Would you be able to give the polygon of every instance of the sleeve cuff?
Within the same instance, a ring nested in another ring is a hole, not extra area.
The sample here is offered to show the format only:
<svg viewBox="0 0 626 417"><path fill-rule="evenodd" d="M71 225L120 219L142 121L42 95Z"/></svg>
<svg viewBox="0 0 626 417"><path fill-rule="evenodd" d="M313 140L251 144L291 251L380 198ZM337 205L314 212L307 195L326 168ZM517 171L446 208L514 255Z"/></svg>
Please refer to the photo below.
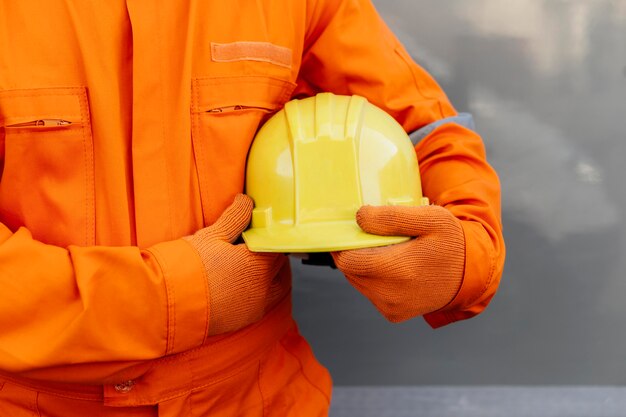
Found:
<svg viewBox="0 0 626 417"><path fill-rule="evenodd" d="M465 236L466 246L465 273L458 293L450 303L440 310L424 315L426 322L434 329L458 321L473 317L483 311L491 297L485 300L480 300L491 286L491 282L494 276L495 268L495 256L491 241L483 227L479 222L461 221Z"/></svg>
<svg viewBox="0 0 626 417"><path fill-rule="evenodd" d="M208 328L209 308L208 283L205 269L196 250L186 240L178 240L160 243L150 248L149 252L153 254L162 271L166 287L168 316L167 343L166 354L178 353L203 344L206 338Z"/></svg>

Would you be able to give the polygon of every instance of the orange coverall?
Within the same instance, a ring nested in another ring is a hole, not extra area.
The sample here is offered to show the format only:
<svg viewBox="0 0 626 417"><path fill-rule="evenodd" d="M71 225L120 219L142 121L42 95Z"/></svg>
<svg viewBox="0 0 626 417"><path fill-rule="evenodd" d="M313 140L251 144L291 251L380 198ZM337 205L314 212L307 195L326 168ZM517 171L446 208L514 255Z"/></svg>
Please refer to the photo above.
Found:
<svg viewBox="0 0 626 417"><path fill-rule="evenodd" d="M329 91L339 94L360 94L392 114L408 132L457 114L440 88L406 53L367 0L237 1L113 0L102 2L63 0L0 0L0 415L14 417L30 415L88 416L325 415L332 387L327 371L319 365L293 323L288 296L259 322L231 334L207 337L209 309L204 272L197 252L182 238L214 222L243 186L246 153L261 121L291 98ZM504 250L501 233L498 178L486 162L483 145L477 134L452 122L439 126L417 145L425 194L461 218L466 239L466 267L460 291L448 306L424 317L434 328L479 314L494 294L503 268ZM48 119L71 121L71 125L39 126L30 122Z"/></svg>

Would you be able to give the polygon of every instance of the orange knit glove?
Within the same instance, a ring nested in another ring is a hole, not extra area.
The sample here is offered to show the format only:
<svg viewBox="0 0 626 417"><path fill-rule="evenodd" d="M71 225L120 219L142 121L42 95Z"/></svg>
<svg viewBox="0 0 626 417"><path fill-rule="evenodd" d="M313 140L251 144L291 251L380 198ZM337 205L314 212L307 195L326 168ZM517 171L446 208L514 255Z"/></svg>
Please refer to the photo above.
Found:
<svg viewBox="0 0 626 417"><path fill-rule="evenodd" d="M253 206L253 199L240 193L214 224L201 230L186 238L199 253L207 273L208 278L210 303L209 336L237 330L261 319L265 312L278 303L291 289L287 274L277 274L287 261L286 255L271 253L251 253L245 244L233 244L250 222Z"/></svg>
<svg viewBox="0 0 626 417"><path fill-rule="evenodd" d="M443 207L431 205L423 207L383 206L379 207L364 206L357 213L357 222L362 229L369 233L380 235L399 235L416 237L407 242L389 246L337 252L332 254L336 264L353 286L368 298L387 319L393 322L397 322L438 310L450 302L458 292L464 274L465 252L464 234L460 221L449 211Z"/></svg>

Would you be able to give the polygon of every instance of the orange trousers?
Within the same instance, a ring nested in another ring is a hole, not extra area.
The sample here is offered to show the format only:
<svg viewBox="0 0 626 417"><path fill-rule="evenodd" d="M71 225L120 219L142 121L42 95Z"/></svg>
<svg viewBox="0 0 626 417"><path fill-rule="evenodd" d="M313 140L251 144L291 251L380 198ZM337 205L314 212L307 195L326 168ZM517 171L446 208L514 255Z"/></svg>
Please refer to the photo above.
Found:
<svg viewBox="0 0 626 417"><path fill-rule="evenodd" d="M300 335L291 317L291 299L286 299L260 322L245 329L234 337L225 338L216 343L160 359L138 379L114 386L104 386L73 384L52 384L0 374L0 417L50 416L67 417L114 416L155 417L194 416L325 416L330 403L331 381L328 372L314 360L307 343Z"/></svg>

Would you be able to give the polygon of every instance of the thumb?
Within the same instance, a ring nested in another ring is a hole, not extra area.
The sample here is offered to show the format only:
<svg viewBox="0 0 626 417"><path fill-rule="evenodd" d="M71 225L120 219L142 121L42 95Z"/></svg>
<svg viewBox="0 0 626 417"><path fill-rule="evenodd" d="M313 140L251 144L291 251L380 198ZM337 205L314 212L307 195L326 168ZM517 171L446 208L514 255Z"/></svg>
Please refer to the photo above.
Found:
<svg viewBox="0 0 626 417"><path fill-rule="evenodd" d="M248 196L244 194L237 194L230 206L226 208L219 218L210 226L211 234L222 240L232 243L236 240L247 227L250 222L252 214L252 210L254 205L253 200Z"/></svg>
<svg viewBox="0 0 626 417"><path fill-rule="evenodd" d="M365 232L378 235L387 236L408 236L413 237L437 232L448 227L457 220L451 212L443 207L434 205L427 206L364 206L359 209L356 216L357 223Z"/></svg>

